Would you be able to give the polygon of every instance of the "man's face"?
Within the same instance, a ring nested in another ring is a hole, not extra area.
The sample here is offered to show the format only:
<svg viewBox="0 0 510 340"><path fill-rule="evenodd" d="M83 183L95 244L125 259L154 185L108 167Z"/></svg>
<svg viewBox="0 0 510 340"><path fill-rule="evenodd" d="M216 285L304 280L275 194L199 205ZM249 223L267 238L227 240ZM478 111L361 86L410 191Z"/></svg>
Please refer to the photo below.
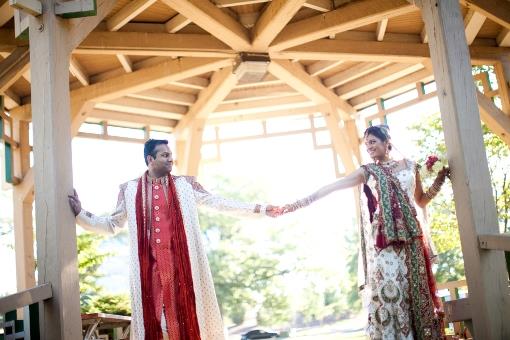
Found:
<svg viewBox="0 0 510 340"><path fill-rule="evenodd" d="M172 153L169 148L167 144L160 144L155 147L154 152L156 153L156 157L149 156L149 166L154 171L158 173L162 173L171 172L173 165L173 160Z"/></svg>

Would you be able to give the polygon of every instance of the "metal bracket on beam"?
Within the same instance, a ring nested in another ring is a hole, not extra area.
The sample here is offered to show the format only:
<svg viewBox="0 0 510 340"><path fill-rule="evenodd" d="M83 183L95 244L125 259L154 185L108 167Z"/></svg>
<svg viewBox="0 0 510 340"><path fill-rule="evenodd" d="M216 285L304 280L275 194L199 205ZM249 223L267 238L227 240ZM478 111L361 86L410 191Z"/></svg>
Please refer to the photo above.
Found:
<svg viewBox="0 0 510 340"><path fill-rule="evenodd" d="M240 83L248 83L260 81L264 78L267 73L267 69L270 62L270 56L266 53L246 53L241 53L236 61L236 65L233 72L237 77Z"/></svg>
<svg viewBox="0 0 510 340"><path fill-rule="evenodd" d="M38 16L42 14L42 4L40 1L36 0L9 0L9 5L14 8L23 11L28 14L35 16Z"/></svg>
<svg viewBox="0 0 510 340"><path fill-rule="evenodd" d="M56 2L55 5L55 14L60 16L64 18L76 18L89 16L93 16L97 15L97 4L96 0L70 0L72 1Z"/></svg>

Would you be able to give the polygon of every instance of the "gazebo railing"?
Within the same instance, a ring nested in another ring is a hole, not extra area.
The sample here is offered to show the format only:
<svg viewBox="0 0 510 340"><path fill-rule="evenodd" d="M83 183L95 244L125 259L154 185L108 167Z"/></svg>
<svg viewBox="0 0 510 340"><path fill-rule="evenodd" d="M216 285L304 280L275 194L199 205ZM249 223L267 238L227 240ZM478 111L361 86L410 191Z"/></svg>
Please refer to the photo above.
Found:
<svg viewBox="0 0 510 340"><path fill-rule="evenodd" d="M38 308L39 303L52 298L53 296L51 285L50 282L42 285L7 296L0 298L0 316L3 316L3 319L0 323L0 330L4 329L3 340L19 339L30 340L39 339L39 321L38 317L39 313ZM23 331L16 331L16 319L8 321L4 320L7 313L15 313L18 308L23 308L24 312L23 317ZM0 339L2 339L2 335L0 333Z"/></svg>
<svg viewBox="0 0 510 340"><path fill-rule="evenodd" d="M450 300L443 303L445 315L445 322L449 323L453 323L454 332L456 336L464 336L466 333L466 326L469 330L471 319L471 310L468 297L460 298L458 291L459 288L467 288L467 284L466 280L461 280L457 281L453 281L437 284L437 290L448 290L449 294ZM464 322L464 325L461 323Z"/></svg>

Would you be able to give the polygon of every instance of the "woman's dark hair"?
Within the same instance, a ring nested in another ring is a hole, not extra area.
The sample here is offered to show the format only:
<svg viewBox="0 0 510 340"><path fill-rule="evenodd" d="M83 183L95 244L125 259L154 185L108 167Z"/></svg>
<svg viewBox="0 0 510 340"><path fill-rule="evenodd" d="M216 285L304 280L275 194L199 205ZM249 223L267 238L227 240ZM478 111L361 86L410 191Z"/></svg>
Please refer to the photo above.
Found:
<svg viewBox="0 0 510 340"><path fill-rule="evenodd" d="M156 146L164 144L164 145L168 145L168 140L152 139L150 139L145 142L144 147L144 159L147 166L148 164L147 156L151 155L152 157L156 158L156 154L155 150Z"/></svg>
<svg viewBox="0 0 510 340"><path fill-rule="evenodd" d="M372 135L384 142L386 141L390 141L391 137L389 133L389 127L386 125L374 125L376 126L371 126L365 130L363 137L366 138L367 136ZM389 146L388 144L388 149L391 150L392 148L391 143Z"/></svg>

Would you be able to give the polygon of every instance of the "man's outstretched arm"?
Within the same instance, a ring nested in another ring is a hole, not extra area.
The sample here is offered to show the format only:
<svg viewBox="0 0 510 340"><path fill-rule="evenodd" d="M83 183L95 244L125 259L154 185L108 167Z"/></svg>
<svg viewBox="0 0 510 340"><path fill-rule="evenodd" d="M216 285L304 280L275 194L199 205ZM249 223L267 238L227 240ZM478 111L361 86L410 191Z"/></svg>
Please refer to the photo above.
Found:
<svg viewBox="0 0 510 340"><path fill-rule="evenodd" d="M121 187L116 208L110 215L101 216L97 216L83 209L77 193L75 190L73 195L68 196L71 208L76 217L78 224L86 230L102 234L114 234L118 229L124 225L127 217L123 188Z"/></svg>
<svg viewBox="0 0 510 340"><path fill-rule="evenodd" d="M249 203L225 198L209 192L199 183L198 183L194 177L187 177L188 182L192 185L196 199L199 204L213 208L217 210L224 211L247 214L253 213L254 214L259 214L276 217L280 214L280 208L272 205Z"/></svg>

